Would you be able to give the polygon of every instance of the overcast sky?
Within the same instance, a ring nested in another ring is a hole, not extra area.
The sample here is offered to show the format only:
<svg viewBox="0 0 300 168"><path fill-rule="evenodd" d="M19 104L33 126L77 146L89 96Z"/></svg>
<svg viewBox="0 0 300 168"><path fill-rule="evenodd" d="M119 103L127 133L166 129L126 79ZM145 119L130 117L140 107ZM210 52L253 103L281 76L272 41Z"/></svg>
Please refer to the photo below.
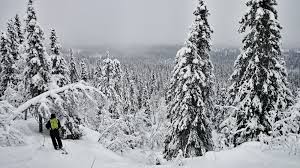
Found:
<svg viewBox="0 0 300 168"><path fill-rule="evenodd" d="M55 28L63 44L68 46L81 45L91 45L95 46L99 45L116 44L124 45L135 44L182 44L186 37L193 19L192 13L194 9L196 0L36 0L35 5L38 12L38 19L48 37L50 27ZM213 45L232 46L240 46L241 37L237 32L240 18L245 11L245 0L206 0L209 9L211 14L209 21L214 29L213 40ZM284 29L282 32L283 38L283 45L290 47L300 47L300 11L299 13L300 0L278 0L279 19ZM0 0L0 30L4 30L8 19L12 17L17 13L24 16L26 9L27 0Z"/></svg>

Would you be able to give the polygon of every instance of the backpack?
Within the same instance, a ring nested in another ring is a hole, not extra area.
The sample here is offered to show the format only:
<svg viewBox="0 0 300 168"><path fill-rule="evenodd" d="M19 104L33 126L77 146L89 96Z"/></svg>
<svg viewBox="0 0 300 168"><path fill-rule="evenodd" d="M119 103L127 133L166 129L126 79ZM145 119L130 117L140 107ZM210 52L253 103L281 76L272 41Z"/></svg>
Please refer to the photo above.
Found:
<svg viewBox="0 0 300 168"><path fill-rule="evenodd" d="M58 129L58 119L56 118L52 118L54 119L50 119L51 130Z"/></svg>

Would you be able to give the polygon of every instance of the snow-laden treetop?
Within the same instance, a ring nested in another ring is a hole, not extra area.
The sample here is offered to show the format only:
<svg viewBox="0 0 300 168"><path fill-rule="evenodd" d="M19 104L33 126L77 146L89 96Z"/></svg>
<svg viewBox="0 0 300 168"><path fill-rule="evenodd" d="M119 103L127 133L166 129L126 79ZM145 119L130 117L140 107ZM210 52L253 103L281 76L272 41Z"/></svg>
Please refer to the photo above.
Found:
<svg viewBox="0 0 300 168"><path fill-rule="evenodd" d="M210 50L210 44L209 40L211 39L211 33L213 32L208 22L207 18L209 14L208 10L203 0L198 0L199 2L194 12L195 18L195 20L192 25L190 29L191 29L190 33L186 42L186 46L190 48L197 48L203 52L205 50Z"/></svg>

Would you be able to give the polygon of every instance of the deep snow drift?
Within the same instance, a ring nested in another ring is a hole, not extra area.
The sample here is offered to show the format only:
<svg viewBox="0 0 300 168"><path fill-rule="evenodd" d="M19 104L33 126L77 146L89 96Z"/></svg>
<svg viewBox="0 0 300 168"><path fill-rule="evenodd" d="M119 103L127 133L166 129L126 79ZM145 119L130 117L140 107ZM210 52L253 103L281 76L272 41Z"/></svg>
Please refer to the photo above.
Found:
<svg viewBox="0 0 300 168"><path fill-rule="evenodd" d="M287 152L267 150L267 148L259 143L255 142L246 143L234 149L220 152L208 152L204 157L192 158L183 160L183 166L178 166L179 161L169 162L163 162L163 165L157 166L153 165L149 165L149 154L150 152L138 150L122 155L114 153L106 149L97 142L98 138L98 133L83 127L85 135L81 140L74 141L70 140L64 140L63 143L69 154L64 156L60 151L55 151L52 146L50 138L47 131L43 134L39 134L36 120L32 119L27 121L18 121L13 123L13 126L25 135L26 145L14 147L0 147L0 168L54 168L59 167L66 168L70 167L75 168L90 168L94 162L94 168L139 168L148 167L171 168L176 167L197 168L201 167L202 168L299 168L300 162L300 155L289 155Z"/></svg>

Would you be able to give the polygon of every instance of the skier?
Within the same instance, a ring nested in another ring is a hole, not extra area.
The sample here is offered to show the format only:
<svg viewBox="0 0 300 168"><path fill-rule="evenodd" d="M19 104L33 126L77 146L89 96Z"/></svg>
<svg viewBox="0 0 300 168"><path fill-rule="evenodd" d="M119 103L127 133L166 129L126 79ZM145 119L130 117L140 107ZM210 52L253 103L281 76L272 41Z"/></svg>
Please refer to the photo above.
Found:
<svg viewBox="0 0 300 168"><path fill-rule="evenodd" d="M59 135L59 128L61 128L60 121L57 119L55 114L51 114L50 120L47 122L46 127L48 129L50 129L50 134L54 148L56 149L54 150L62 149L62 143L61 139Z"/></svg>

